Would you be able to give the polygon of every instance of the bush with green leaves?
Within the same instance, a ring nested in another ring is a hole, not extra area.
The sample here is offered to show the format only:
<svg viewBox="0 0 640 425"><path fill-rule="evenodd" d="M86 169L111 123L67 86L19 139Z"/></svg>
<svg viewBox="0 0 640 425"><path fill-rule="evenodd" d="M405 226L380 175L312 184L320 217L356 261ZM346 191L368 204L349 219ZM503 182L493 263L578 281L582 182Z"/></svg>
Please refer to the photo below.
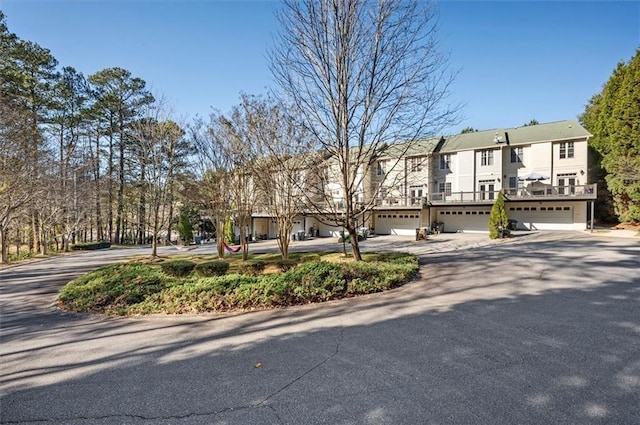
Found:
<svg viewBox="0 0 640 425"><path fill-rule="evenodd" d="M242 264L241 269L241 273L252 276L257 276L263 273L265 267L265 263L261 261L247 261L246 263Z"/></svg>
<svg viewBox="0 0 640 425"><path fill-rule="evenodd" d="M97 311L108 312L117 312L117 309L141 302L147 297L161 291L168 282L165 281L159 268L149 265L133 263L124 263L104 267L76 279L64 286L59 295L58 301L60 306L66 310L81 312L92 312Z"/></svg>
<svg viewBox="0 0 640 425"><path fill-rule="evenodd" d="M306 262L319 261L321 260L321 256L319 254L315 253L310 253L312 254L305 254L301 256L299 261L302 263Z"/></svg>
<svg viewBox="0 0 640 425"><path fill-rule="evenodd" d="M164 273L171 276L180 277L185 277L189 275L194 269L196 264L194 262L186 260L171 260L161 264L161 268Z"/></svg>
<svg viewBox="0 0 640 425"><path fill-rule="evenodd" d="M217 276L221 276L225 274L228 270L230 266L228 262L220 260L216 260L197 264L195 267L195 272L200 276L206 277Z"/></svg>
<svg viewBox="0 0 640 425"><path fill-rule="evenodd" d="M503 193L499 192L496 200L493 205L490 213L489 222L489 236L491 239L495 239L501 236L500 233L500 229L504 230L503 231L502 237L505 235L504 231L508 226L509 222L505 207Z"/></svg>
<svg viewBox="0 0 640 425"><path fill-rule="evenodd" d="M72 245L71 249L74 250L92 250L105 249L110 248L111 245L109 241L99 241L97 242L93 242L79 243Z"/></svg>
<svg viewBox="0 0 640 425"><path fill-rule="evenodd" d="M297 265L297 261L289 259L285 260L286 259L282 259L277 261L276 260L276 265L281 271L285 272L293 268Z"/></svg>
<svg viewBox="0 0 640 425"><path fill-rule="evenodd" d="M217 276L202 276L198 274L178 277L162 271L170 264L169 271L184 274L193 269L193 262L184 260L167 261L161 265L125 263L99 269L71 282L64 287L59 298L59 306L65 310L83 312L100 312L108 314L196 313L269 308L329 300L383 291L406 283L417 273L418 265L416 256L404 253L368 254L366 261L342 263L326 261L308 261L281 273L260 275L266 263L255 260L244 264L254 275L234 273ZM200 266L209 271L212 266Z"/></svg>

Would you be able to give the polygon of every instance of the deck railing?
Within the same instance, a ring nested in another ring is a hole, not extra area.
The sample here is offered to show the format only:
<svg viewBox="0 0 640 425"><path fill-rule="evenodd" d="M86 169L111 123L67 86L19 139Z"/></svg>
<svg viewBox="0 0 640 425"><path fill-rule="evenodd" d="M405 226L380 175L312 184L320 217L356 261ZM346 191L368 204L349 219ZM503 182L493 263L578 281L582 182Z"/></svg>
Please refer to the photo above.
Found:
<svg viewBox="0 0 640 425"><path fill-rule="evenodd" d="M419 208L425 205L433 205L455 203L493 203L501 190L506 201L511 201L537 199L551 200L572 199L580 199L589 200L597 198L597 184L590 184L578 186L564 186L534 185L528 188L512 189L501 189L492 191L458 192L447 192L431 193L421 197L410 197L390 196L383 198L378 198L375 203L376 207L388 207Z"/></svg>

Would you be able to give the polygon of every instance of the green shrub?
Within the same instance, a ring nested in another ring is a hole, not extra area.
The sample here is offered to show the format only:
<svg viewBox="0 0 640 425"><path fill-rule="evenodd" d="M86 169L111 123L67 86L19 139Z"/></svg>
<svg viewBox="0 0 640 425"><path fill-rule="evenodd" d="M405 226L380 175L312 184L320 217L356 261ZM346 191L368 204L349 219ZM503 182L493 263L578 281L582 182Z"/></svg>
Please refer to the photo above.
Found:
<svg viewBox="0 0 640 425"><path fill-rule="evenodd" d="M168 261L161 264L162 271L166 274L171 276L180 277L185 277L189 275L193 271L195 267L195 263L187 260L171 260L173 261Z"/></svg>
<svg viewBox="0 0 640 425"><path fill-rule="evenodd" d="M210 261L198 264L195 267L195 272L199 275L205 277L218 276L222 276L228 271L229 267L229 263L225 261L216 260L214 261Z"/></svg>
<svg viewBox="0 0 640 425"><path fill-rule="evenodd" d="M308 262L302 264L298 267L284 274L283 278L291 288L292 295L299 302L304 302L325 301L334 298L345 291L345 281L340 264L325 262Z"/></svg>
<svg viewBox="0 0 640 425"><path fill-rule="evenodd" d="M505 206L503 194L502 192L499 192L497 198L492 207L490 214L488 228L489 226L489 238L494 239L501 237L505 237L504 229L507 229L509 222ZM503 230L501 235L500 229Z"/></svg>
<svg viewBox="0 0 640 425"><path fill-rule="evenodd" d="M305 254L300 257L300 262L302 263L316 261L321 261L321 256L318 254Z"/></svg>
<svg viewBox="0 0 640 425"><path fill-rule="evenodd" d="M249 261L241 265L241 273L252 276L257 276L263 273L265 267L265 263L261 261Z"/></svg>
<svg viewBox="0 0 640 425"><path fill-rule="evenodd" d="M109 241L98 241L100 242L95 242L79 243L72 245L71 249L74 250L89 250L106 249L111 247L109 246L111 246Z"/></svg>
<svg viewBox="0 0 640 425"><path fill-rule="evenodd" d="M172 277L172 272L187 274L196 267L191 261L181 260L168 261L161 266L146 264L127 263L106 267L90 273L67 284L60 293L59 302L61 308L72 311L85 312L101 312L109 314L191 313L227 311L237 309L256 309L325 301L338 298L378 292L404 284L418 271L418 260L414 255L399 253L367 254L365 262L336 263L325 261L307 261L279 274L258 275L263 271L265 263L261 261L251 261L242 266L251 273L243 274L225 274L220 276ZM202 265L198 270L217 270L226 266ZM209 261L216 264L221 261Z"/></svg>
<svg viewBox="0 0 640 425"><path fill-rule="evenodd" d="M293 260L288 259L286 260L282 259L277 261L276 260L276 264L282 272L285 272L293 268L297 265L297 262Z"/></svg>
<svg viewBox="0 0 640 425"><path fill-rule="evenodd" d="M150 265L134 263L127 263L108 266L98 269L70 282L61 290L58 300L60 307L64 309L79 312L101 311L106 312L121 312L123 308L140 302L150 295L159 292L164 286L160 270L156 267Z"/></svg>

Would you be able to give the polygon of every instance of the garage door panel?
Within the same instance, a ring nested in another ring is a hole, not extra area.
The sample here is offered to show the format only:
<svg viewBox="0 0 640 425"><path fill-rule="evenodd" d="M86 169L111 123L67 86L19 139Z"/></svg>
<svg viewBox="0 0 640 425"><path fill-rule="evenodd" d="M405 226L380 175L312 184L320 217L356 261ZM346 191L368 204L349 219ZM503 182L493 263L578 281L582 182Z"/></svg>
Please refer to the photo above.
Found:
<svg viewBox="0 0 640 425"><path fill-rule="evenodd" d="M490 211L488 210L446 210L437 212L438 222L444 223L444 232L456 232L460 231L465 232L488 232L488 226Z"/></svg>
<svg viewBox="0 0 640 425"><path fill-rule="evenodd" d="M520 229L535 230L574 230L573 217L573 212L572 208L567 206L537 207L524 207L518 206L516 207L509 207L507 212L510 218L518 220L518 226Z"/></svg>
<svg viewBox="0 0 640 425"><path fill-rule="evenodd" d="M405 236L415 235L415 229L420 227L420 214L415 212L410 213L380 213L376 215L375 230L376 234L401 235L407 235Z"/></svg>

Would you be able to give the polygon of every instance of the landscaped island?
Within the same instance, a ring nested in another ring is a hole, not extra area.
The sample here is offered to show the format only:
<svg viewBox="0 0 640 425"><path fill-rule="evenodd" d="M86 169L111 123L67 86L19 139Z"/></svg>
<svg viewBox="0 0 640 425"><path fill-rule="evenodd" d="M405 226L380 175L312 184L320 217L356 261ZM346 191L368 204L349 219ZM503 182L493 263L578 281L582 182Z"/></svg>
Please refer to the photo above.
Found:
<svg viewBox="0 0 640 425"><path fill-rule="evenodd" d="M277 254L255 255L245 264L239 259L213 260L211 256L196 256L176 258L157 263L140 260L106 266L73 280L63 287L58 298L58 307L66 311L99 313L111 315L169 314L234 311L272 308L318 302L378 292L403 285L414 277L418 270L418 261L414 255L406 253L365 254L363 262L348 261L340 253L293 253L288 261L282 261Z"/></svg>

